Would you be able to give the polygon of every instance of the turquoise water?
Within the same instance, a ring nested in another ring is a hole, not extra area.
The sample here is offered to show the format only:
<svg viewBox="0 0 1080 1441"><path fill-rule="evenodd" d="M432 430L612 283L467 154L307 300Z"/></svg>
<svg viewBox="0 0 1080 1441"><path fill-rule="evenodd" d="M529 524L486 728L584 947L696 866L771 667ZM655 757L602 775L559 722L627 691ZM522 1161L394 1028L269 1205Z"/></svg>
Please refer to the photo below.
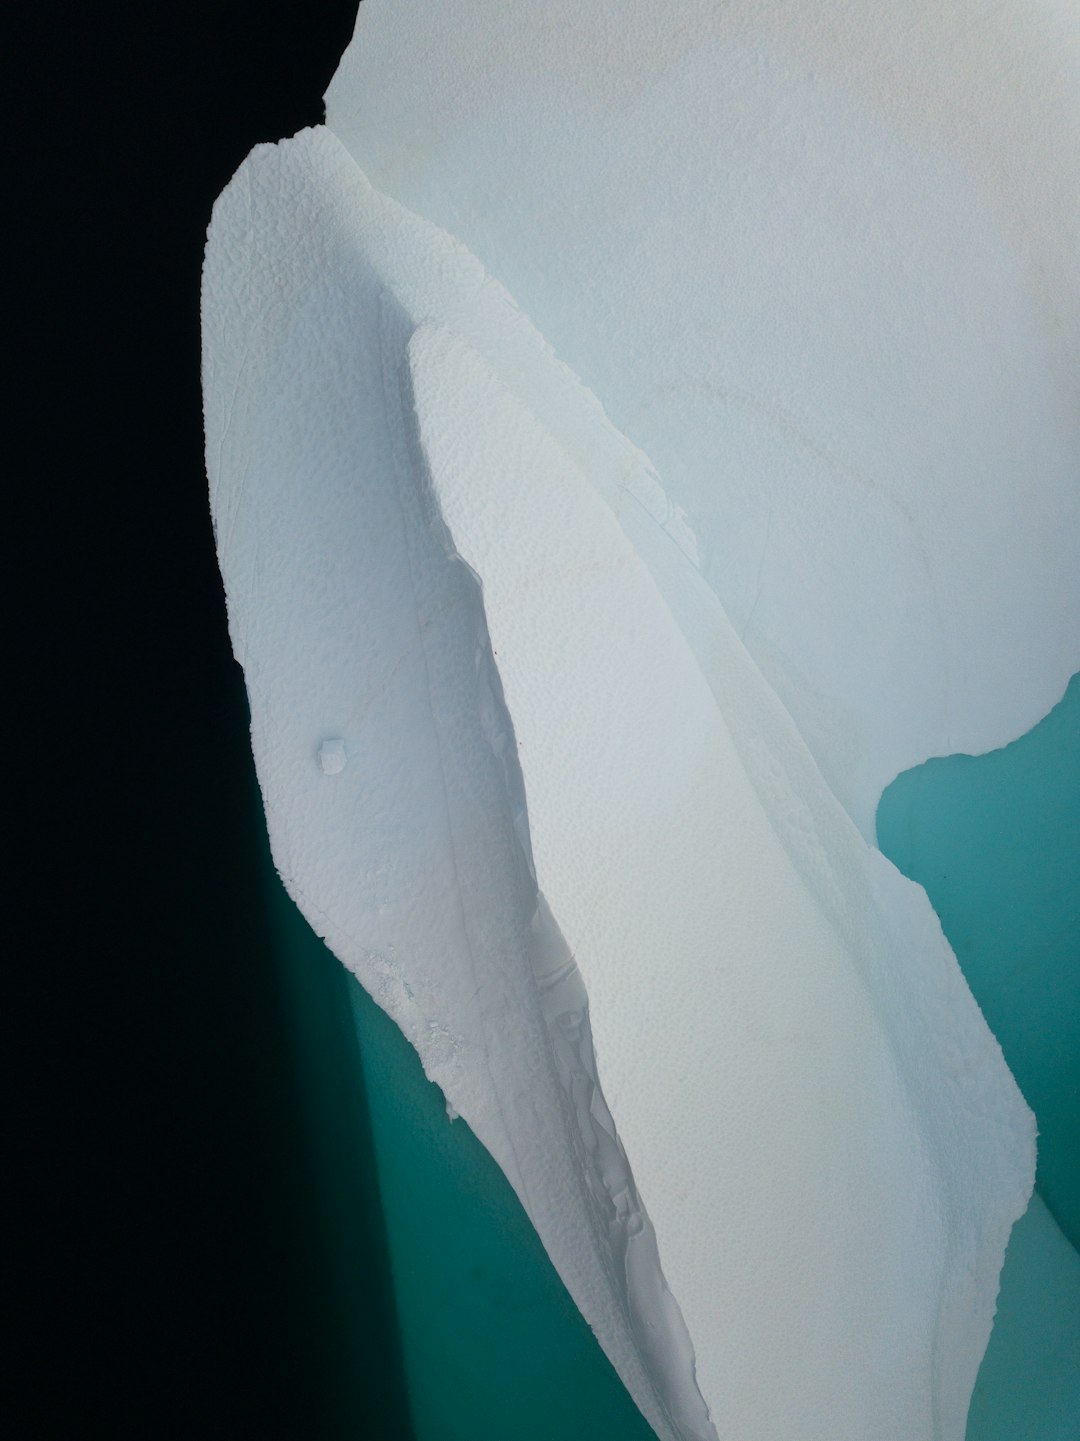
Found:
<svg viewBox="0 0 1080 1441"><path fill-rule="evenodd" d="M924 885L969 983L1039 1124L1038 1188L1072 1245L1080 1247L1080 674L1072 680L1061 703L1024 737L1004 748L976 758L959 755L931 761L898 777L882 796L877 817L879 847L904 873Z"/></svg>
<svg viewBox="0 0 1080 1441"><path fill-rule="evenodd" d="M967 1441L1074 1441L1080 1433L1080 1256L1065 1238L1038 1195L1014 1228L1002 1274L997 1316L973 1395L967 1429Z"/></svg>
<svg viewBox="0 0 1080 1441"><path fill-rule="evenodd" d="M314 1318L320 1341L338 1352L326 1372L338 1378L324 1415L313 1419L313 1437L348 1436L382 1441L656 1441L563 1287L502 1172L462 1121L448 1122L441 1092L424 1077L417 1055L398 1030L317 938L272 875L272 906L282 987L294 1018L296 1102L304 1113L310 1139L309 1178L321 1220L324 1315Z"/></svg>
<svg viewBox="0 0 1080 1441"><path fill-rule="evenodd" d="M293 1202L285 1211L289 1235L281 1239L298 1273L290 1294L278 1298L279 1306L303 1305L308 1313L288 1327L289 1336L303 1335L313 1356L308 1368L322 1385L302 1400L307 1434L314 1441L414 1441L379 1176L375 1162L370 1109L350 1001L356 983L312 931L280 885L265 844L263 860L278 993L275 999L288 1018L288 1090L293 1110L279 1121L283 1132L303 1137L303 1145L294 1149ZM279 1435L294 1434L290 1418L281 1418Z"/></svg>
<svg viewBox="0 0 1080 1441"><path fill-rule="evenodd" d="M416 1054L393 1024L356 983L351 989L370 1107L376 1157L383 1196L414 1428L419 1441L656 1441L558 1278L520 1204L498 1167L462 1121L448 1123L441 1093L423 1076Z"/></svg>
<svg viewBox="0 0 1080 1441"><path fill-rule="evenodd" d="M339 1321L343 1416L358 1417L377 1393L379 1409L352 1433L392 1441L650 1441L651 1434L559 1281L507 1182L462 1121L448 1122L440 1093L424 1077L417 1057L396 1028L328 954L277 886L275 901L283 959L305 1025L298 1049L299 1091L312 1118L313 1172L322 1176L329 1303ZM880 845L900 868L925 884L971 984L1040 1122L1039 1200L1015 1230L1006 1261L998 1317L973 1400L967 1441L1061 1441L1080 1433L1080 1257L1055 1220L1075 1242L1080 1211L1080 1147L1077 1138L1080 1019L1077 1015L1077 838L1080 834L1080 677L1059 707L1020 742L987 756L938 759L898 778L883 797L878 819ZM377 1392L363 1351L373 1315L385 1333Z"/></svg>
<svg viewBox="0 0 1080 1441"><path fill-rule="evenodd" d="M969 1416L968 1441L1070 1441L1080 1434L1080 1183L1080 674L1056 708L1026 735L1007 747L976 758L960 755L935 759L898 777L883 795L877 814L878 845L903 872L924 885L973 991L1039 1124L1037 1199L1010 1239L994 1331L983 1363Z"/></svg>

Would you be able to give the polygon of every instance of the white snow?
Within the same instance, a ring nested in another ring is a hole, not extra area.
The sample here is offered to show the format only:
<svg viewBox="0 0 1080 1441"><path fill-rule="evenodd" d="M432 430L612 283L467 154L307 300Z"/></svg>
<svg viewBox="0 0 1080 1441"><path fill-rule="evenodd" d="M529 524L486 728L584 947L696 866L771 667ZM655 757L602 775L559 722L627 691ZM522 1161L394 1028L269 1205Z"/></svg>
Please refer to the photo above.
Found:
<svg viewBox="0 0 1080 1441"><path fill-rule="evenodd" d="M1032 1188L1033 1125L923 895L864 843L704 578L694 529L648 464L463 245L373 188L338 139L322 128L253 152L215 207L204 279L204 383L211 500L234 645L250 690L253 745L276 865L305 916L405 1031L433 1079L507 1172L565 1283L659 1437L750 1441L960 1441L975 1371L988 1337L1004 1243Z"/></svg>
<svg viewBox="0 0 1080 1441"><path fill-rule="evenodd" d="M1032 726L1060 696L1080 654L1080 9L1072 0L894 0L796 4L786 0L624 0L617 3L363 0L352 43L327 94L328 122L376 186L463 240L597 396L617 427L649 454L697 537L705 573L755 660L791 713L828 781L869 840L880 791L900 771L934 754L998 747Z"/></svg>

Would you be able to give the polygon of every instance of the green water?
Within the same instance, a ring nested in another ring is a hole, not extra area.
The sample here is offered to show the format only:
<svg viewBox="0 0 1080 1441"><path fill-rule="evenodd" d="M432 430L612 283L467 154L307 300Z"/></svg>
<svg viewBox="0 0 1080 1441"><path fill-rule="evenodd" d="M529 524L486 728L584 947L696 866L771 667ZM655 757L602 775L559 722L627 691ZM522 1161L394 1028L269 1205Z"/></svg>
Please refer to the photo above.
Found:
<svg viewBox="0 0 1080 1441"><path fill-rule="evenodd" d="M360 1419L353 1435L382 1441L649 1441L652 1436L557 1278L507 1182L462 1121L448 1122L440 1093L423 1076L418 1059L401 1034L333 960L276 886L277 935L303 1027L298 1054L298 1094L312 1121L312 1166L322 1177L328 1293L343 1381L341 1415ZM1016 744L984 757L938 759L898 778L884 795L878 817L880 846L901 869L925 885L976 994L1040 1122L1039 1200L1015 1230L1007 1256L998 1316L972 1404L967 1441L1061 1441L1080 1433L1080 1258L1057 1224L1075 1241L1080 1214L1077 1082L1080 1075L1080 1023L1077 1016L1077 838L1080 827L1080 680L1074 680L1065 701ZM382 1330L378 1386L372 1386L371 1327ZM345 1435L344 1426L318 1430L318 1435Z"/></svg>

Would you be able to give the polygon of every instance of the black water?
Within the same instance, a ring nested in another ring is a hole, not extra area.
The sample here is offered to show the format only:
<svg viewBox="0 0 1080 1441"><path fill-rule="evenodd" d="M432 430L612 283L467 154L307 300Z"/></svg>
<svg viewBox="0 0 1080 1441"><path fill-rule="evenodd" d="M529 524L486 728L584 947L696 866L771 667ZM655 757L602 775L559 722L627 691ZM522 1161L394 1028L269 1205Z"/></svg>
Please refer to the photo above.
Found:
<svg viewBox="0 0 1080 1441"><path fill-rule="evenodd" d="M320 97L352 29L354 4L186 0L185 5L16 6L5 16L7 200L5 527L8 740L4 814L8 847L2 1017L7 1081L5 1320L0 1434L20 1438L407 1436L393 1328L386 1328L386 1258L361 1145L340 1157L333 1202L363 1222L351 1241L327 1217L325 1146L363 1111L349 1087L319 1110L318 1127L297 1090L297 1008L279 968L266 900L241 677L230 653L206 501L199 380L199 281L204 233L214 198L252 145L321 120ZM365 1283L343 1300L339 1255Z"/></svg>

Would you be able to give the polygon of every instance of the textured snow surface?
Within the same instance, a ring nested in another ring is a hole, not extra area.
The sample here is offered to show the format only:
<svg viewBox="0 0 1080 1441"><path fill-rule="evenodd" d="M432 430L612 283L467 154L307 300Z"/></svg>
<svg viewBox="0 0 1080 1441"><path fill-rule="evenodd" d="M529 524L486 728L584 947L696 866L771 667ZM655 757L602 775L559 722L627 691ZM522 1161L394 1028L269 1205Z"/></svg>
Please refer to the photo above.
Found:
<svg viewBox="0 0 1080 1441"><path fill-rule="evenodd" d="M991 1321L1004 1243L1032 1188L1033 1124L921 892L865 844L703 576L691 527L649 466L474 257L448 235L373 188L334 135L321 128L252 154L215 207L204 279L204 382L211 500L235 650L246 671L254 750L277 867L307 918L406 1032L433 1078L506 1171L574 1298L660 1438L754 1441L958 1441Z"/></svg>
<svg viewBox="0 0 1080 1441"><path fill-rule="evenodd" d="M992 749L1027 731L1059 698L1080 654L1080 62L1080 7L1072 0L829 1L819 5L780 0L622 0L616 3L363 0L354 39L327 94L328 121L376 186L463 240L603 403L614 424L648 454L695 529L705 573L751 653L791 713L833 789L869 840L877 798L893 776L935 754Z"/></svg>

